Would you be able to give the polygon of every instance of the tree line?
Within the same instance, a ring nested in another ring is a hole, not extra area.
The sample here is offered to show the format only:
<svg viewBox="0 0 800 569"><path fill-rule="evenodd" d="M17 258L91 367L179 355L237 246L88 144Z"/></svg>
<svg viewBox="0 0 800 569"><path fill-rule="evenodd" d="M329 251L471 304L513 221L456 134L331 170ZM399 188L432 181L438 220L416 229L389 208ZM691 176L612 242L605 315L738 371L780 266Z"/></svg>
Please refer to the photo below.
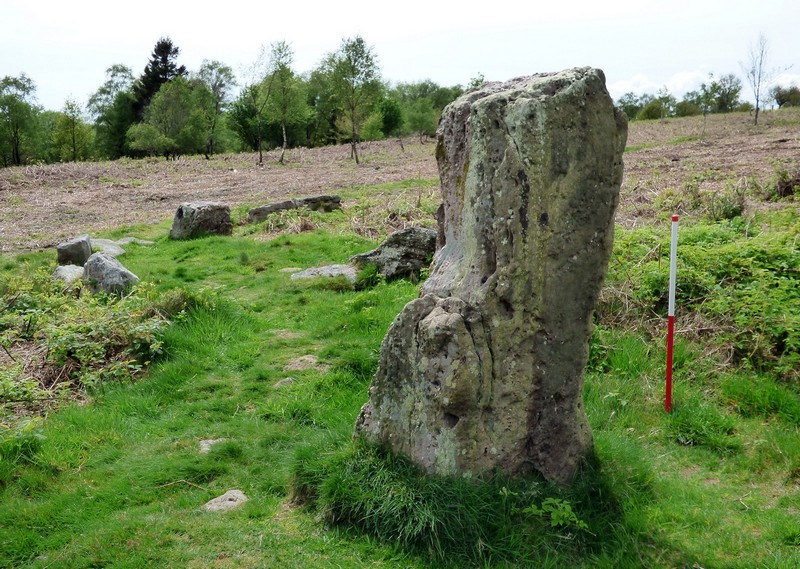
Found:
<svg viewBox="0 0 800 569"><path fill-rule="evenodd" d="M697 90L687 92L680 101L670 94L665 87L654 94L638 94L631 92L625 94L616 101L616 105L624 111L630 120L647 120L700 115L706 115L710 113L749 112L753 114L754 124L758 124L759 111L764 102L774 101L778 108L796 106L800 106L800 87L775 85L767 89L781 69L769 67L769 43L764 34L760 34L757 40L750 45L746 60L739 63L752 94L755 105L740 99L743 86L741 79L731 72L716 78L713 73L709 74L707 82L703 82Z"/></svg>
<svg viewBox="0 0 800 569"><path fill-rule="evenodd" d="M254 63L245 69L239 82L230 66L215 60L204 60L199 69L191 72L177 62L181 51L168 37L159 39L142 73L137 78L126 65L114 64L106 70L106 80L90 97L85 107L69 98L60 111L45 110L36 103L36 84L24 74L0 79L0 166L150 156L211 155L224 152L255 151L261 164L264 150L281 148L279 160L283 162L286 148L297 146L315 147L336 143L351 143L351 157L358 163L358 141L417 134L423 139L434 134L443 108L465 90L459 85L444 87L429 80L391 85L382 78L377 56L360 36L343 39L338 49L326 55L315 69L302 75L293 68L294 54L290 44L281 40L263 48Z"/></svg>

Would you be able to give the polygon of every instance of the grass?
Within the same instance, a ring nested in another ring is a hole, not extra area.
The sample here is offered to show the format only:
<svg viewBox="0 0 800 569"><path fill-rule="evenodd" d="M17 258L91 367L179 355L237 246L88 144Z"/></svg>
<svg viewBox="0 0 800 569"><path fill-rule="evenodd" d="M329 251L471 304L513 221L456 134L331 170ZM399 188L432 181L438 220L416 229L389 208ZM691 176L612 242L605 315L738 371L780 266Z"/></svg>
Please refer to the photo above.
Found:
<svg viewBox="0 0 800 569"><path fill-rule="evenodd" d="M351 230L351 218L344 211L324 218L305 217L316 227L267 239L269 223L236 229L235 237L168 241L165 227L151 231L155 246L131 246L121 261L151 287L151 297L163 303L179 288L199 299L157 334L161 352L135 382L122 377L88 386L88 402L64 405L44 418L3 419L0 428L0 567L28 568L137 567L703 567L707 568L796 567L800 561L797 513L800 508L800 393L791 368L793 330L779 334L781 324L799 316L792 301L797 277L796 221L779 212L745 220L698 224L682 229L679 339L675 354L675 406L669 416L662 411L663 339L658 324L664 310L666 227L619 231L607 288L598 312L583 396L595 439L595 456L586 462L572 488L556 488L539 479L475 481L422 476L410 462L352 440L353 427L378 361L379 345L392 319L417 292L415 283L374 279L357 288L339 281L292 281L283 268L342 262L377 243ZM402 188L372 188L364 195L364 213L376 227L392 212L420 219L432 213L427 184L412 180ZM2 279L53 265L50 253L2 259ZM203 512L202 504L234 487L251 498L241 509L224 514ZM741 305L753 305L742 322L724 318ZM757 346L764 349L729 361L725 355ZM199 452L200 440L221 439L206 455ZM749 334L731 334L734 323Z"/></svg>

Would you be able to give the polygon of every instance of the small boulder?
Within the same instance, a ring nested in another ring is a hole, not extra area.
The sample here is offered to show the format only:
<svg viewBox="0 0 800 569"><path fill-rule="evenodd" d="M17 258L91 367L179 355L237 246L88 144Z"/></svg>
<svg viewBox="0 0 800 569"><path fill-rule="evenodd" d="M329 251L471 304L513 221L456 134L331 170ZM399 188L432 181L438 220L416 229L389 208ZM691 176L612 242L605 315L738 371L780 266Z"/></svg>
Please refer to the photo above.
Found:
<svg viewBox="0 0 800 569"><path fill-rule="evenodd" d="M84 268L81 266L74 265L68 264L70 265L59 265L56 269L53 274L54 279L63 281L68 288L81 279L84 274Z"/></svg>
<svg viewBox="0 0 800 569"><path fill-rule="evenodd" d="M198 202L181 204L176 211L170 233L170 239L187 239L207 234L229 235L233 232L229 206L215 202L202 201Z"/></svg>
<svg viewBox="0 0 800 569"><path fill-rule="evenodd" d="M373 262L377 265L379 273L390 279L414 275L418 275L420 270L429 267L433 256L436 250L437 236L437 231L423 228L407 228L391 234L379 247L371 251L351 257L350 262L361 268Z"/></svg>
<svg viewBox="0 0 800 569"><path fill-rule="evenodd" d="M99 252L91 255L84 266L84 280L92 292L105 292L115 294L120 294L135 284L139 282L139 278L127 269L115 258L105 253Z"/></svg>
<svg viewBox="0 0 800 569"><path fill-rule="evenodd" d="M233 489L228 491L224 494L207 502L203 507L206 511L228 511L239 507L249 500L247 496L240 490L236 489Z"/></svg>
<svg viewBox="0 0 800 569"><path fill-rule="evenodd" d="M58 244L56 248L57 252L57 261L59 265L70 265L83 266L86 262L92 253L91 242L89 235L83 235Z"/></svg>
<svg viewBox="0 0 800 569"><path fill-rule="evenodd" d="M296 198L257 207L250 210L248 214L248 223L257 223L265 220L268 215L277 211L305 208L314 211L319 211L324 213L328 213L341 208L341 197L334 195L328 195L324 196L316 196L304 198Z"/></svg>

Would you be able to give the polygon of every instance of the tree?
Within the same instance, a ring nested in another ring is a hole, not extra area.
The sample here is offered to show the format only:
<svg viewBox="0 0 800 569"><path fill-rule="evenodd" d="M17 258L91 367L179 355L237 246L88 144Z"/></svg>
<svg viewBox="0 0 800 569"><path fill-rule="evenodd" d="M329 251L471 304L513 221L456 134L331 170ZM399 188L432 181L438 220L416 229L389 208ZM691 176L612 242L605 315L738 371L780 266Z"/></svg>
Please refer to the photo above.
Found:
<svg viewBox="0 0 800 569"><path fill-rule="evenodd" d="M402 136L402 132L405 121L400 103L395 98L389 97L383 99L377 107L381 117L381 131L386 136L396 136L402 151L404 151Z"/></svg>
<svg viewBox="0 0 800 569"><path fill-rule="evenodd" d="M231 68L218 61L212 61L204 60L197 74L197 78L204 85L206 89L197 89L196 94L197 110L201 116L205 132L205 154L206 158L218 150L221 119L230 102L230 94L232 89L236 84L236 80Z"/></svg>
<svg viewBox="0 0 800 569"><path fill-rule="evenodd" d="M750 46L748 53L748 58L746 62L740 64L753 93L755 101L754 124L758 124L759 111L764 93L775 74L775 70L767 69L769 47L767 39L762 32L756 42Z"/></svg>
<svg viewBox="0 0 800 569"><path fill-rule="evenodd" d="M310 146L316 146L333 144L339 141L339 136L336 125L343 112L337 103L332 88L331 71L326 65L327 61L323 61L323 63L306 76L304 83L306 94L306 100L310 113L306 126L306 137Z"/></svg>
<svg viewBox="0 0 800 569"><path fill-rule="evenodd" d="M131 89L134 80L132 70L127 66L120 64L115 64L106 69L106 80L98 89L95 93L91 95L87 104L87 109L96 122L101 121L103 117L113 105L117 95L121 92L126 91Z"/></svg>
<svg viewBox="0 0 800 569"><path fill-rule="evenodd" d="M4 166L13 165L21 165L25 157L25 143L34 137L36 126L36 116L39 110L35 103L35 95L36 87L32 80L23 73L19 77L5 76L0 82L0 158Z"/></svg>
<svg viewBox="0 0 800 569"><path fill-rule="evenodd" d="M236 133L245 144L254 150L258 151L258 165L263 165L263 145L268 133L269 123L266 112L270 93L270 84L268 80L270 67L270 61L266 50L263 45L259 55L254 63L246 70L247 80L239 97L234 103L230 111L231 125Z"/></svg>
<svg viewBox="0 0 800 569"><path fill-rule="evenodd" d="M636 115L636 120L648 120L661 119L675 115L677 103L676 99L667 91L666 87L662 87L657 93L655 97L651 95L644 95L641 99L642 101L647 100L647 103L643 105Z"/></svg>
<svg viewBox="0 0 800 569"><path fill-rule="evenodd" d="M57 160L74 162L87 159L89 155L93 133L91 127L83 121L80 105L73 99L67 99L62 111L57 118L51 135L55 153Z"/></svg>
<svg viewBox="0 0 800 569"><path fill-rule="evenodd" d="M153 125L146 123L136 123L131 125L126 134L128 147L135 152L140 152L150 156L154 156L160 154L167 154L174 150L174 141L165 136Z"/></svg>
<svg viewBox="0 0 800 569"><path fill-rule="evenodd" d="M309 112L302 84L292 71L293 53L291 48L284 40L271 44L270 67L270 74L267 80L269 84L268 93L267 116L280 127L282 139L282 145L279 163L283 164L287 143L287 126L304 122L308 118Z"/></svg>
<svg viewBox="0 0 800 569"><path fill-rule="evenodd" d="M648 94L638 95L632 92L627 92L616 102L616 106L622 110L630 120L636 119L642 108L653 100L653 96Z"/></svg>
<svg viewBox="0 0 800 569"><path fill-rule="evenodd" d="M163 84L168 82L177 77L184 77L187 73L185 66L177 66L176 59L180 52L179 48L173 45L172 40L168 38L160 38L156 44L142 75L134 84L135 106L136 117L140 120L144 117L144 111Z"/></svg>
<svg viewBox="0 0 800 569"><path fill-rule="evenodd" d="M379 68L376 56L361 36L343 39L338 51L328 56L326 64L331 70L332 90L335 98L343 110L343 120L339 124L348 129L351 143L351 156L359 165L358 148L359 132L364 122L370 114L382 91Z"/></svg>
<svg viewBox="0 0 800 569"><path fill-rule="evenodd" d="M98 125L96 139L98 148L110 159L115 159L128 154L127 131L136 121L134 94L130 91L120 91L116 96L112 105L103 116L102 125Z"/></svg>
<svg viewBox="0 0 800 569"><path fill-rule="evenodd" d="M783 87L781 86L775 86L770 90L770 94L775 101L779 108L786 107L795 107L800 106L800 89L796 86Z"/></svg>
<svg viewBox="0 0 800 569"><path fill-rule="evenodd" d="M733 112L740 104L739 96L742 89L742 84L740 79L733 74L729 73L720 77L718 81L712 81L710 89L713 94L714 108L714 112L723 113ZM709 78L713 78L712 74Z"/></svg>
<svg viewBox="0 0 800 569"><path fill-rule="evenodd" d="M424 143L426 137L434 134L438 125L439 112L433 107L427 98L422 98L415 101L410 107L407 112L407 123L412 132L417 133L421 143Z"/></svg>
<svg viewBox="0 0 800 569"><path fill-rule="evenodd" d="M676 115L681 116L689 116L693 114L726 113L735 111L741 105L739 95L742 89L741 80L732 73L721 76L718 80L714 80L714 74L710 73L708 82L702 83L699 90L686 93L682 101L676 107Z"/></svg>
<svg viewBox="0 0 800 569"><path fill-rule="evenodd" d="M176 155L199 153L205 148L206 140L203 117L196 102L198 98L207 98L208 94L206 86L201 81L194 82L178 77L163 85L153 98L145 114L145 123L153 127L164 139L158 139L161 146L161 153L168 157ZM153 139L151 132L140 129L133 132L140 137L145 132L147 141Z"/></svg>
<svg viewBox="0 0 800 569"><path fill-rule="evenodd" d="M135 100L131 90L134 81L131 69L121 64L114 64L106 70L106 80L89 99L87 109L94 119L96 132L95 143L98 154L113 159L119 158L127 152L126 137L126 132L136 119L134 108Z"/></svg>

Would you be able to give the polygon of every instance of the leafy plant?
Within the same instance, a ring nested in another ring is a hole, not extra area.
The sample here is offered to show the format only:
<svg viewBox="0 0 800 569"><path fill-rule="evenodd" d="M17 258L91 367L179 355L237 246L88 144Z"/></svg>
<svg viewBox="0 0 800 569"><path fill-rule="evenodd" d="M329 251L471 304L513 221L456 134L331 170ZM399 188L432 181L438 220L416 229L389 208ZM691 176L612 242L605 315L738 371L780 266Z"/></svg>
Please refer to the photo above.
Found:
<svg viewBox="0 0 800 569"><path fill-rule="evenodd" d="M588 525L583 521L578 518L569 502L558 498L551 498L544 499L540 507L534 504L522 509L520 513L541 517L549 521L550 525L555 528L588 530Z"/></svg>

